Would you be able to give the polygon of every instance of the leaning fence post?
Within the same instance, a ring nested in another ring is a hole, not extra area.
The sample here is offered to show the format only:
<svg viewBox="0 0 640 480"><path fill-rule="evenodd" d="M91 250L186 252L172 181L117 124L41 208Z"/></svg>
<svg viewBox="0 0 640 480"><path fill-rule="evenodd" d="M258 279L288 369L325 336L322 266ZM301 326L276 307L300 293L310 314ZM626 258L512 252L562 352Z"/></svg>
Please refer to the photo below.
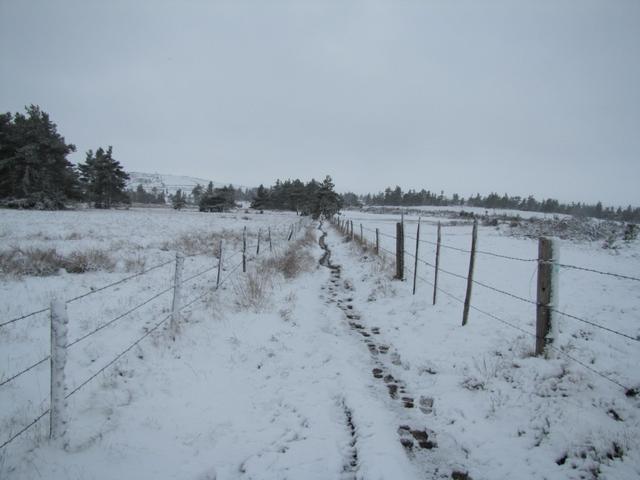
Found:
<svg viewBox="0 0 640 480"><path fill-rule="evenodd" d="M271 227L268 228L268 232L269 248L271 254L273 250L272 247L271 230Z"/></svg>
<svg viewBox="0 0 640 480"><path fill-rule="evenodd" d="M181 291L182 275L184 263L184 257L181 253L176 253L175 269L174 276L174 288L172 304L172 311L170 325L170 330L174 341L178 330L178 326L181 298Z"/></svg>
<svg viewBox="0 0 640 480"><path fill-rule="evenodd" d="M379 230L380 229L376 228L375 233L375 251L378 256L379 254Z"/></svg>
<svg viewBox="0 0 640 480"><path fill-rule="evenodd" d="M256 255L259 255L260 249L261 232L261 228L260 230L259 228L257 236L257 240Z"/></svg>
<svg viewBox="0 0 640 480"><path fill-rule="evenodd" d="M436 255L435 262L434 286L433 287L433 305L436 305L437 289L439 268L439 264L441 241L441 224L439 220L438 224L437 233Z"/></svg>
<svg viewBox="0 0 640 480"><path fill-rule="evenodd" d="M399 281L404 279L404 226L402 222L398 222L396 225L396 277Z"/></svg>
<svg viewBox="0 0 640 480"><path fill-rule="evenodd" d="M60 440L63 448L68 448L67 429L67 419L66 415L67 403L66 397L67 391L65 376L65 369L67 353L66 349L68 325L68 316L65 302L54 298L50 305L50 332L51 336L50 357L50 440Z"/></svg>
<svg viewBox="0 0 640 480"><path fill-rule="evenodd" d="M477 241L477 220L474 220L472 232L472 241L470 257L469 270L467 280L467 286L463 314L463 319L462 324L463 326L467 324L470 306L472 290L474 268L475 258L475 253Z"/></svg>
<svg viewBox="0 0 640 480"><path fill-rule="evenodd" d="M287 241L290 241L293 235L293 233L294 225L292 224L291 226L289 235Z"/></svg>
<svg viewBox="0 0 640 480"><path fill-rule="evenodd" d="M537 301L536 312L536 342L535 353L537 356L545 354L546 347L553 342L552 330L553 326L552 310L554 298L557 296L554 271L554 261L557 261L557 253L553 240L542 236L539 240L538 267Z"/></svg>
<svg viewBox="0 0 640 480"><path fill-rule="evenodd" d="M216 290L219 288L221 271L222 259L222 251L223 253L222 244L222 238L219 243L219 254L217 272L216 286Z"/></svg>
<svg viewBox="0 0 640 480"><path fill-rule="evenodd" d="M246 273L246 225L243 230L243 244L242 257L242 261L243 273Z"/></svg>
<svg viewBox="0 0 640 480"><path fill-rule="evenodd" d="M419 249L420 233L420 217L419 217L417 226L416 237L415 260L414 266L413 289L413 295L415 295L416 291L417 272L418 262Z"/></svg>

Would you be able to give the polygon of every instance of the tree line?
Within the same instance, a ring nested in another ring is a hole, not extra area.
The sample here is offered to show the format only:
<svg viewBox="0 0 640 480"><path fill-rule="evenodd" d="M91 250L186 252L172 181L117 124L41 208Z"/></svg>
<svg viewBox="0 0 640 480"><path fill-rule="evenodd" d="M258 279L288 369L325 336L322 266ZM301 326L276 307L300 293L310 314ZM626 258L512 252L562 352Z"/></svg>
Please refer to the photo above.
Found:
<svg viewBox="0 0 640 480"><path fill-rule="evenodd" d="M413 190L403 191L399 185L394 188L388 187L382 192L374 194L359 195L349 192L342 195L345 206L379 205L386 206L466 206L473 207L510 209L524 211L535 211L548 213L567 214L578 216L587 216L604 219L632 222L640 222L640 207L634 207L630 205L625 208L608 206L604 207L600 201L595 204L583 203L579 202L563 203L551 198L538 200L533 196L522 197L518 196L500 195L494 192L484 196L477 194L466 199L455 193L447 197L442 190L438 193L423 189L419 191Z"/></svg>
<svg viewBox="0 0 640 480"><path fill-rule="evenodd" d="M318 182L314 179L305 184L300 179L281 181L279 178L273 186L266 188L261 184L257 189L251 207L257 209L285 210L294 211L301 215L310 215L314 218L334 215L342 208L342 197L334 191L334 183L328 174L322 182Z"/></svg>
<svg viewBox="0 0 640 480"><path fill-rule="evenodd" d="M69 201L93 201L95 208L109 208L115 203L127 201L128 197L124 190L128 176L118 161L113 158L113 150L111 146L87 151L85 162L74 166L67 158L69 154L76 151L75 145L66 142L65 138L58 133L56 124L52 122L48 114L35 105L31 105L25 108L25 113L0 113L0 205L17 208L61 209Z"/></svg>

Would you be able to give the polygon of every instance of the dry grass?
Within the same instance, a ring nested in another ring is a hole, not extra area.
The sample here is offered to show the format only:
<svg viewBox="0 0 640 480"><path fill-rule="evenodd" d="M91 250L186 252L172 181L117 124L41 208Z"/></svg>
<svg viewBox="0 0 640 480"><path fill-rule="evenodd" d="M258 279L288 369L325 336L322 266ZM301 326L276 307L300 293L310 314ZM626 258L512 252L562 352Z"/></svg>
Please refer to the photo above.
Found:
<svg viewBox="0 0 640 480"><path fill-rule="evenodd" d="M223 251L231 248L235 249L242 243L242 233L235 231L223 230L220 232L195 232L182 235L171 241L165 242L160 248L166 251L177 251L185 255L210 255L215 257L219 257L219 242L223 239Z"/></svg>
<svg viewBox="0 0 640 480"><path fill-rule="evenodd" d="M299 274L310 270L314 263L312 256L304 246L305 239L301 239L288 246L283 253L263 261L260 270L278 272L282 274L287 279L295 278Z"/></svg>
<svg viewBox="0 0 640 480"><path fill-rule="evenodd" d="M4 275L27 276L47 276L57 274L62 268L70 273L82 273L92 271L113 271L116 263L107 252L95 249L84 251L75 251L68 255L62 255L52 248L45 249L33 248L22 249L15 246L7 250L0 252L0 273Z"/></svg>
<svg viewBox="0 0 640 480"><path fill-rule="evenodd" d="M272 276L267 272L250 272L245 275L241 276L238 280L234 282L233 287L235 295L235 303L241 309L249 310L257 313L265 310L269 303L269 299L272 286Z"/></svg>

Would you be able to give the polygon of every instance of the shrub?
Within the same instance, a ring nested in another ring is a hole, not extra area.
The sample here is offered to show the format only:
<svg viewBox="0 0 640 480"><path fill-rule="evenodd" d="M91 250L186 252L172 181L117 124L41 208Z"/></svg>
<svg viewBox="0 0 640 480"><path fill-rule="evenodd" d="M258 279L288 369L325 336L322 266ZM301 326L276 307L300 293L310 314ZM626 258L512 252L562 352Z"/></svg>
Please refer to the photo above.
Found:
<svg viewBox="0 0 640 480"><path fill-rule="evenodd" d="M271 276L267 270L262 272L249 272L244 276L240 277L238 281L234 282L235 303L242 309L248 309L257 313L265 309L269 302L269 294L271 287Z"/></svg>
<svg viewBox="0 0 640 480"><path fill-rule="evenodd" d="M44 249L32 248L22 249L18 247L12 247L11 249L0 252L0 272L5 275L30 276L47 276L56 274L61 268L70 273L81 273L102 270L112 271L115 267L115 263L106 252L94 249L83 252L73 252L67 256L61 255L54 249Z"/></svg>

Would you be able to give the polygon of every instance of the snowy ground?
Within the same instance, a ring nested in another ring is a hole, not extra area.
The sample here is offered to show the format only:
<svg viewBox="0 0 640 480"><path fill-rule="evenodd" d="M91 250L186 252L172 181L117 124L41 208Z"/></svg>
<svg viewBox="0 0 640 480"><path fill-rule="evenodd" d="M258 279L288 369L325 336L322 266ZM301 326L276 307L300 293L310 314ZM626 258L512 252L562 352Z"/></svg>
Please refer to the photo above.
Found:
<svg viewBox="0 0 640 480"><path fill-rule="evenodd" d="M416 296L411 296L411 283L391 280L393 264L345 240L325 222L327 254L317 243L323 232L312 229L316 242L304 247L309 256L307 269L294 279L271 273L263 290L265 301L247 308L242 301L243 274L186 311L180 334L173 343L163 333L150 336L69 400L69 451L46 441L47 419L0 452L0 478L102 479L121 478L234 479L331 478L394 479L470 477L474 479L521 478L637 478L640 474L640 401L617 386L559 354L547 360L532 357L533 337L473 311L468 326L460 327L462 305L442 294L432 307L430 286L419 282ZM143 209L125 212L1 212L2 247L50 246L66 252L92 247L116 253L115 271L1 279L2 321L46 305L52 294L68 298L131 274L125 260L142 256L146 267L173 258L176 249L207 251L188 258L185 277L216 264L214 245L223 229L231 249L239 249L239 233L246 224L255 245L257 230L280 224L277 245L285 245L288 228L298 218L288 214L210 214ZM559 309L638 338L640 299L637 283L575 271L561 271ZM638 342L564 317L558 324L558 348L627 387L640 386ZM72 387L119 352L170 309L170 296L135 313L131 319L100 331L95 341L71 347L67 380ZM121 286L117 291L103 291L69 305L72 339L172 283L170 264ZM47 364L0 388L0 441L44 407L48 397ZM6 377L49 352L46 313L1 329L0 377ZM478 255L477 279L528 299L535 299L535 264ZM631 275L640 270L638 243L611 253L594 244L561 242L561 261ZM476 285L473 304L529 332L534 332L534 306ZM536 258L536 242L508 237L489 227L480 229L479 249L522 258ZM352 213L355 223L393 235L397 217ZM460 251L443 249L440 267L465 275L468 257ZM468 249L469 227L445 227L444 244ZM464 297L464 281L441 274L440 286L458 297ZM186 295L194 299L212 285L216 272L200 277ZM434 240L434 227L423 225L422 238ZM419 256L431 262L433 253L423 243ZM433 272L419 264L418 275L430 280ZM393 239L382 235L382 247L393 250ZM406 233L413 235L414 218L407 218ZM183 234L208 241L186 243ZM261 264L252 258L249 271Z"/></svg>

